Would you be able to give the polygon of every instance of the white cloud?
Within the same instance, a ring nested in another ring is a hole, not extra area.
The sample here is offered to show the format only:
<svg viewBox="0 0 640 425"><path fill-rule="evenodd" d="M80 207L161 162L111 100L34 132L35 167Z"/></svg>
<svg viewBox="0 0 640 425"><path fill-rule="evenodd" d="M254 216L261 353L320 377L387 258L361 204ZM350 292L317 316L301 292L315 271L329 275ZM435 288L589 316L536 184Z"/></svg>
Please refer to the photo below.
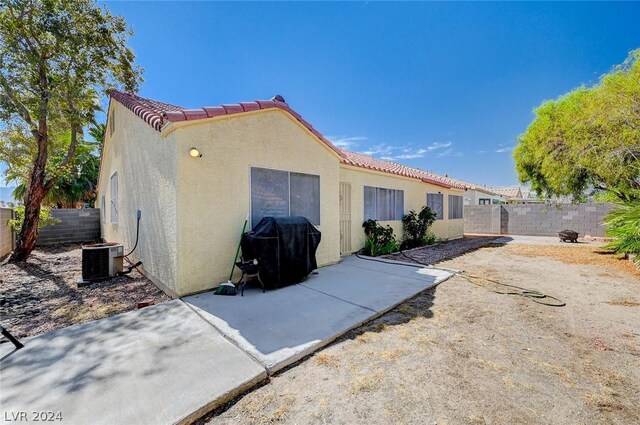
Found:
<svg viewBox="0 0 640 425"><path fill-rule="evenodd" d="M436 157L453 156L462 156L462 153L458 152L453 149L453 142L449 141L441 142L434 142L430 144L414 146L407 144L398 145L383 143L379 143L372 146L365 142L369 140L366 136L326 136L336 146L343 149L352 150L367 155L390 161L416 159L432 155Z"/></svg>
<svg viewBox="0 0 640 425"><path fill-rule="evenodd" d="M505 143L500 143L494 152L497 153L505 153L513 151L515 147L512 142L509 142Z"/></svg>
<svg viewBox="0 0 640 425"><path fill-rule="evenodd" d="M464 153L455 150L452 148L448 148L445 150L440 152L435 156L439 158L446 157L462 157Z"/></svg>
<svg viewBox="0 0 640 425"><path fill-rule="evenodd" d="M404 154L398 155L394 158L401 159L412 159L424 157L425 155L428 151L428 149L419 149L413 152L409 149L403 149Z"/></svg>
<svg viewBox="0 0 640 425"><path fill-rule="evenodd" d="M441 143L437 142L431 143L427 148L427 150L431 151L440 149L447 148L451 147L453 143L449 141L447 142Z"/></svg>
<svg viewBox="0 0 640 425"><path fill-rule="evenodd" d="M478 154L483 154L487 152L484 150L480 150L475 152Z"/></svg>
<svg viewBox="0 0 640 425"><path fill-rule="evenodd" d="M326 136L328 140L332 142L334 146L345 149L349 150L355 147L359 146L360 142L368 140L368 138L364 136L346 136Z"/></svg>

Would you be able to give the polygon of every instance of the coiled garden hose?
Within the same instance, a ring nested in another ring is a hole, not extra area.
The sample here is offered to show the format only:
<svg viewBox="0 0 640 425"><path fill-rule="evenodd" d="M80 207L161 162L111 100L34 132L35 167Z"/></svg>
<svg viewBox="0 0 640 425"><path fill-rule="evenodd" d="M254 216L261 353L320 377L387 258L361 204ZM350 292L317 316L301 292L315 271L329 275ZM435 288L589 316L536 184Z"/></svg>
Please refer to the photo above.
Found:
<svg viewBox="0 0 640 425"><path fill-rule="evenodd" d="M483 287L495 293L502 295L510 295L521 296L539 304L552 307L565 307L566 303L557 298L539 291L518 286L504 283L491 279L479 276L470 275L464 271L439 267L421 262L400 250L400 254L416 264L399 263L394 261L385 261L380 259L362 256L356 252L356 256L361 259L380 262L388 264L421 268L425 267L436 270L446 271L462 278L468 282L476 286ZM484 285L477 282L482 280L489 282L495 285L502 286L510 289L502 291L489 288L488 285ZM552 302L547 302L549 300Z"/></svg>

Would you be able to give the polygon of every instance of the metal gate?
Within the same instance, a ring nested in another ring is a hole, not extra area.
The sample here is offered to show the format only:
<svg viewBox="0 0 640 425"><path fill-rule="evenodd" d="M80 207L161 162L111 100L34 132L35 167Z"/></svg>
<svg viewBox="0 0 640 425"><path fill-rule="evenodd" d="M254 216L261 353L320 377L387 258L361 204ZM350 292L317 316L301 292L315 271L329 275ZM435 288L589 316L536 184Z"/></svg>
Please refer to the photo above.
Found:
<svg viewBox="0 0 640 425"><path fill-rule="evenodd" d="M352 252L351 243L351 183L340 182L340 248L341 254L347 254Z"/></svg>

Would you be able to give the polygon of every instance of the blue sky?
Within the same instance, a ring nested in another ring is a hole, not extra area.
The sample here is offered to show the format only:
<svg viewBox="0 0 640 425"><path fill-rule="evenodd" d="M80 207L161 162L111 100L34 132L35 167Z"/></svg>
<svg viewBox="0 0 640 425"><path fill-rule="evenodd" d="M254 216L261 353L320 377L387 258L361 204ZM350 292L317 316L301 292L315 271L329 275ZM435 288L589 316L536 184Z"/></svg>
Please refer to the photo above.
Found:
<svg viewBox="0 0 640 425"><path fill-rule="evenodd" d="M104 2L116 14L123 15L136 32L130 43L137 55L138 63L145 68L142 96L190 107L269 98L278 93L298 112L338 145L440 173L493 186L509 186L517 183L511 151L518 135L524 131L533 117L532 110L544 100L554 98L582 84L590 84L625 58L629 50L640 47L640 3L326 3Z"/></svg>

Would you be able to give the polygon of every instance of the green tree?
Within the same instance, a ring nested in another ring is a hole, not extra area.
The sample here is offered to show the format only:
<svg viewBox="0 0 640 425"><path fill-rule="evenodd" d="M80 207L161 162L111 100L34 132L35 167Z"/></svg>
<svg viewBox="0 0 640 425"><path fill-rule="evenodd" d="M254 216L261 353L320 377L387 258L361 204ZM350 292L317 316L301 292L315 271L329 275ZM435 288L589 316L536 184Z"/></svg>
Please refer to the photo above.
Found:
<svg viewBox="0 0 640 425"><path fill-rule="evenodd" d="M65 208L78 208L87 204L92 205L95 201L97 182L99 176L100 158L97 154L98 150L94 142L79 141L72 162L57 179L54 185L44 198L42 204L50 207ZM27 185L28 169L14 167L7 170L5 181L17 184L12 194L15 199L23 199L27 191ZM53 163L61 158L52 158Z"/></svg>
<svg viewBox="0 0 640 425"><path fill-rule="evenodd" d="M533 190L543 195L572 195L579 199L589 190L609 192L622 200L636 199L640 190L640 49L631 52L624 64L615 67L611 72L601 77L598 83L590 87L581 87L557 99L545 102L535 110L535 118L524 133L519 138L519 143L514 152L516 166L521 182L530 183Z"/></svg>
<svg viewBox="0 0 640 425"><path fill-rule="evenodd" d="M98 7L93 0L3 0L0 4L0 117L7 136L1 139L3 158L10 166L26 164L27 172L25 181L24 218L11 261L24 261L33 249L37 238L40 208L45 198L63 175L68 174L83 138L83 127L92 122L102 90L119 87L135 92L141 80L141 69L134 65L135 55L125 43L132 33L122 17L113 16L108 10Z"/></svg>

